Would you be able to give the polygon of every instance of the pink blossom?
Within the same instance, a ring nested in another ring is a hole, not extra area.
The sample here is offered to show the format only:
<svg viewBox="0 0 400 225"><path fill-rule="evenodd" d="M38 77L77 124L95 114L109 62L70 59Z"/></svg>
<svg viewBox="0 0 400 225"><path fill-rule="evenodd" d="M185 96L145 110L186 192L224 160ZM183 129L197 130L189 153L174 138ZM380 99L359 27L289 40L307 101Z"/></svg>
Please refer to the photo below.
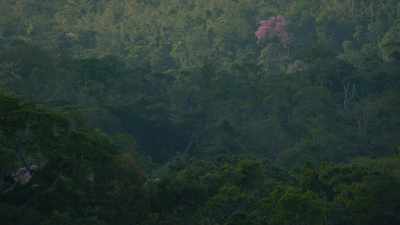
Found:
<svg viewBox="0 0 400 225"><path fill-rule="evenodd" d="M255 33L257 38L260 39L262 39L268 36L269 32L273 27L273 21L271 20L264 20L260 22L260 25L256 33Z"/></svg>
<svg viewBox="0 0 400 225"><path fill-rule="evenodd" d="M260 40L269 37L269 38L274 37L278 37L278 38L282 43L286 45L287 44L289 40L289 36L287 31L286 28L287 25L286 20L284 17L279 15L279 16L272 17L269 19L260 21L260 25L255 33L256 36L258 40Z"/></svg>

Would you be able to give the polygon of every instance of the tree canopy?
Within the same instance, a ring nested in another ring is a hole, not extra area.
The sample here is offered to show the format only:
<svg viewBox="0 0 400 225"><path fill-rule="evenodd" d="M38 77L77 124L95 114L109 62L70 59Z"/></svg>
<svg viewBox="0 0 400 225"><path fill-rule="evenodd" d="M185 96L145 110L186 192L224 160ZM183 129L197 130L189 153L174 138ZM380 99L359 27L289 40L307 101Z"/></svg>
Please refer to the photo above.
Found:
<svg viewBox="0 0 400 225"><path fill-rule="evenodd" d="M145 0L60 0L56 1L0 0L0 220L6 225L88 225L168 224L221 225L259 224L284 225L400 224L399 167L400 132L400 3L396 0L283 0Z"/></svg>

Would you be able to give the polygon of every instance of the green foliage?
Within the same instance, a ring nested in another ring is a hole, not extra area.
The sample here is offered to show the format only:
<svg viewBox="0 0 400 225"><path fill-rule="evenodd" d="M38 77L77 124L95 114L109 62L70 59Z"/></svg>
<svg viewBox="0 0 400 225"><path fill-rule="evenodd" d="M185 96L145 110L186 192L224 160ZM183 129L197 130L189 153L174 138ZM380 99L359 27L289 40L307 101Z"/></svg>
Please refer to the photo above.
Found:
<svg viewBox="0 0 400 225"><path fill-rule="evenodd" d="M177 161L172 164L164 176L148 181L146 189L151 191L153 210L150 215L157 215L152 224L244 224L374 224L378 223L387 224L394 224L398 223L399 204L397 190L400 186L399 179L399 159L397 155L380 159L360 159L350 163L341 165L325 164L319 167L307 166L303 170L293 171L294 175L284 174L277 176L279 169L262 161L245 158L237 159L228 158L211 161L195 161L191 160L187 162ZM245 186L236 178L248 174L243 169L244 164L248 168L259 167L260 176L248 176ZM258 183L250 188L247 184Z"/></svg>
<svg viewBox="0 0 400 225"><path fill-rule="evenodd" d="M0 0L0 88L9 94L0 93L0 217L5 225L32 224L145 224L197 224L201 225L278 224L399 224L399 181L398 154L400 143L400 68L399 63L400 5L397 0L326 0L210 0L198 1L164 0L96 1L84 0L35 1L27 0ZM257 41L254 33L259 22L278 15L287 19L288 44L283 45L275 39ZM31 165L36 170L25 175L29 182L22 184L15 179L18 171L29 171Z"/></svg>
<svg viewBox="0 0 400 225"><path fill-rule="evenodd" d="M121 222L131 220L132 215L125 210L112 211L116 204L126 191L139 193L143 179L143 175L132 157L131 152L125 151L121 153L113 150L111 142L105 135L97 131L92 131L81 128L73 128L67 117L59 113L46 110L40 107L22 102L15 98L2 94L0 98L1 132L1 160L8 160L7 164L3 164L0 170L1 178L1 192L2 206L0 210L3 215L8 212L3 224L77 224L88 223L103 224L112 219L116 215L121 216ZM34 164L37 168L32 172L32 179L26 184L15 183L12 173L22 167L25 168ZM109 215L98 212L107 209Z"/></svg>
<svg viewBox="0 0 400 225"><path fill-rule="evenodd" d="M395 25L386 33L380 43L380 46L383 52L383 55L386 60L396 60L398 61L400 57L399 55L400 49L400 44L398 40L399 40L400 36L400 22L397 21Z"/></svg>

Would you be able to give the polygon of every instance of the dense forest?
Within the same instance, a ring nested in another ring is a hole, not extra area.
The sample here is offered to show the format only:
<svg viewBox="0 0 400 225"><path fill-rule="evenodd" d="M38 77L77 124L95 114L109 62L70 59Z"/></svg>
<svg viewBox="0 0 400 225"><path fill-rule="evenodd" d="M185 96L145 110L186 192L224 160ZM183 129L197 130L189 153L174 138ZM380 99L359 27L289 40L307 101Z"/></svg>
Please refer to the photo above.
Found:
<svg viewBox="0 0 400 225"><path fill-rule="evenodd" d="M400 225L400 2L396 0L37 0L0 0L0 224L7 225Z"/></svg>

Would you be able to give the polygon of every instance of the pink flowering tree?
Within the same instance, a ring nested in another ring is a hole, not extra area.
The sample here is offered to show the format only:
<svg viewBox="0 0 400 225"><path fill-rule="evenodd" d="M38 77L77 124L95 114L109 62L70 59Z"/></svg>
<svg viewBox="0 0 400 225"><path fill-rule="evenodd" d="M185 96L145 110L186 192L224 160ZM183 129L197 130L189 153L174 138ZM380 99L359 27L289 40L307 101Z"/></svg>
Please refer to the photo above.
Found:
<svg viewBox="0 0 400 225"><path fill-rule="evenodd" d="M289 36L287 30L287 23L285 17L281 16L274 16L276 17L272 17L269 19L260 21L260 24L257 31L255 32L256 38L260 41L267 38L272 38L277 37L280 42L284 45L286 46L288 44L289 40Z"/></svg>

